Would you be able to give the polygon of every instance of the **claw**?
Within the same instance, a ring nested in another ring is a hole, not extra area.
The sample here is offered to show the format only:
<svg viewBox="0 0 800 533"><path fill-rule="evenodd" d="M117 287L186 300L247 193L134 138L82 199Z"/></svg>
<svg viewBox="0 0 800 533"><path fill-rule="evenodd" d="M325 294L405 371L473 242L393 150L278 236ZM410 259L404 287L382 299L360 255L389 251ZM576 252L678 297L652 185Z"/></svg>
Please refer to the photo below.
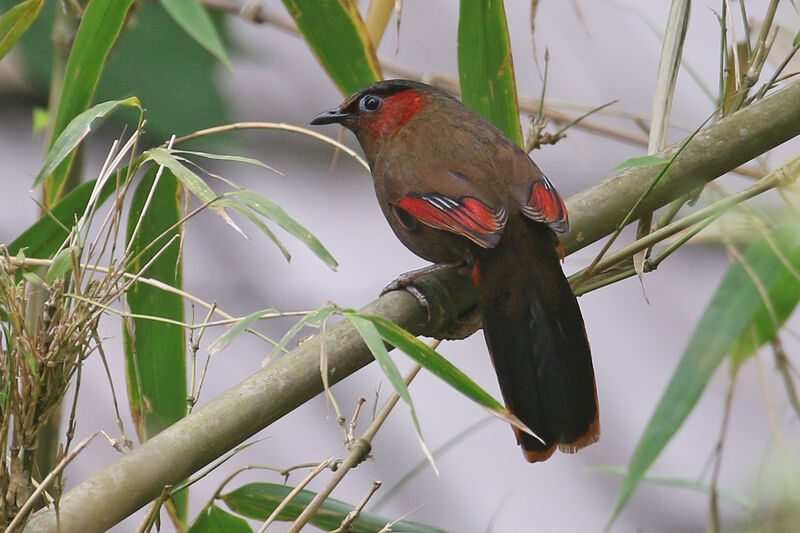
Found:
<svg viewBox="0 0 800 533"><path fill-rule="evenodd" d="M428 321L431 319L431 308L429 303L425 295L418 289L412 285L407 285L409 286L404 287L406 291L413 295L421 305L425 307L427 314Z"/></svg>
<svg viewBox="0 0 800 533"><path fill-rule="evenodd" d="M418 299L420 298L421 292L417 290L415 294L411 289L415 280L420 277L437 271L452 267L454 265L442 263L437 263L415 270L410 271L402 274L383 289L380 294L381 296L393 290L406 289L416 295L419 294Z"/></svg>

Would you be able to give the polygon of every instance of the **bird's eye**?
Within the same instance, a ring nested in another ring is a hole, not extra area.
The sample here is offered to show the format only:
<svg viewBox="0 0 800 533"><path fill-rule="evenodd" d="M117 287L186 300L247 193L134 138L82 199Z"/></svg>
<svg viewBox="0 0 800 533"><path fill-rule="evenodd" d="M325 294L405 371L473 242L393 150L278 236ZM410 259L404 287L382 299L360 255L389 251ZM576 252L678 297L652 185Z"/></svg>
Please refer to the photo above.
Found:
<svg viewBox="0 0 800 533"><path fill-rule="evenodd" d="M371 113L377 111L381 107L383 100L379 97L375 95L365 95L360 101L360 106L362 110Z"/></svg>

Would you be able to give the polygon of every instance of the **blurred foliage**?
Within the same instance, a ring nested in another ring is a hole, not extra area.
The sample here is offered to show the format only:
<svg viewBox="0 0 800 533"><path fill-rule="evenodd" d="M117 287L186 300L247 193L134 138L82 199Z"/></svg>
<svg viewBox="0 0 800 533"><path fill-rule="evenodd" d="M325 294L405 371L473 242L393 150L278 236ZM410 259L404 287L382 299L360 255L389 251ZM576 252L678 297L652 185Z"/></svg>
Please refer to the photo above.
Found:
<svg viewBox="0 0 800 533"><path fill-rule="evenodd" d="M228 111L217 82L218 72L222 68L219 61L180 28L160 5L142 1L133 11L119 41L112 50L101 77L94 100L98 102L137 96L148 111L148 133L154 138L163 139L174 133L180 135L228 121ZM29 80L44 97L49 91L53 61L53 25L60 0L47 0L39 16L15 47L21 54L23 67ZM221 13L211 13L219 33L225 36L224 17ZM0 0L0 11L6 11L18 2L14 0Z"/></svg>

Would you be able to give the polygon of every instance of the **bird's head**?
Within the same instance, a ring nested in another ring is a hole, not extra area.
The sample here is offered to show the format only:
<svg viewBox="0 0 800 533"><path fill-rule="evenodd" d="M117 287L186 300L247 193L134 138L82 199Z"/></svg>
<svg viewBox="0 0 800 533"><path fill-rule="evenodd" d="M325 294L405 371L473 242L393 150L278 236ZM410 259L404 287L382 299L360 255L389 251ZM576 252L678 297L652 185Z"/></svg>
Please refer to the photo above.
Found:
<svg viewBox="0 0 800 533"><path fill-rule="evenodd" d="M381 141L393 136L403 128L408 122L429 105L432 99L444 94L430 86L414 81L398 79L377 82L358 91L339 106L319 114L311 121L312 125L339 123L354 132L363 146L376 141Z"/></svg>

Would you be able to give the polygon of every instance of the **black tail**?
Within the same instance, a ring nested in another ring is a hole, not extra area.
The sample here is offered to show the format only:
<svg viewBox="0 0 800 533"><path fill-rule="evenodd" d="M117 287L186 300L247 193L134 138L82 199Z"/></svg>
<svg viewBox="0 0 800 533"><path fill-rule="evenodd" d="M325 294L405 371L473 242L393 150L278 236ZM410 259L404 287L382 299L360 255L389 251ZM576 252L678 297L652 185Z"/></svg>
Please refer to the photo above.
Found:
<svg viewBox="0 0 800 533"><path fill-rule="evenodd" d="M551 455L557 446L563 451L571 453L598 440L600 431L595 383L590 351L578 303L559 265L554 234L546 225L518 220L508 226L499 245L493 249L481 250L475 268L483 316L485 338L492 357L503 397L510 411L543 440L545 444L524 432L515 431L528 462L543 461Z"/></svg>

